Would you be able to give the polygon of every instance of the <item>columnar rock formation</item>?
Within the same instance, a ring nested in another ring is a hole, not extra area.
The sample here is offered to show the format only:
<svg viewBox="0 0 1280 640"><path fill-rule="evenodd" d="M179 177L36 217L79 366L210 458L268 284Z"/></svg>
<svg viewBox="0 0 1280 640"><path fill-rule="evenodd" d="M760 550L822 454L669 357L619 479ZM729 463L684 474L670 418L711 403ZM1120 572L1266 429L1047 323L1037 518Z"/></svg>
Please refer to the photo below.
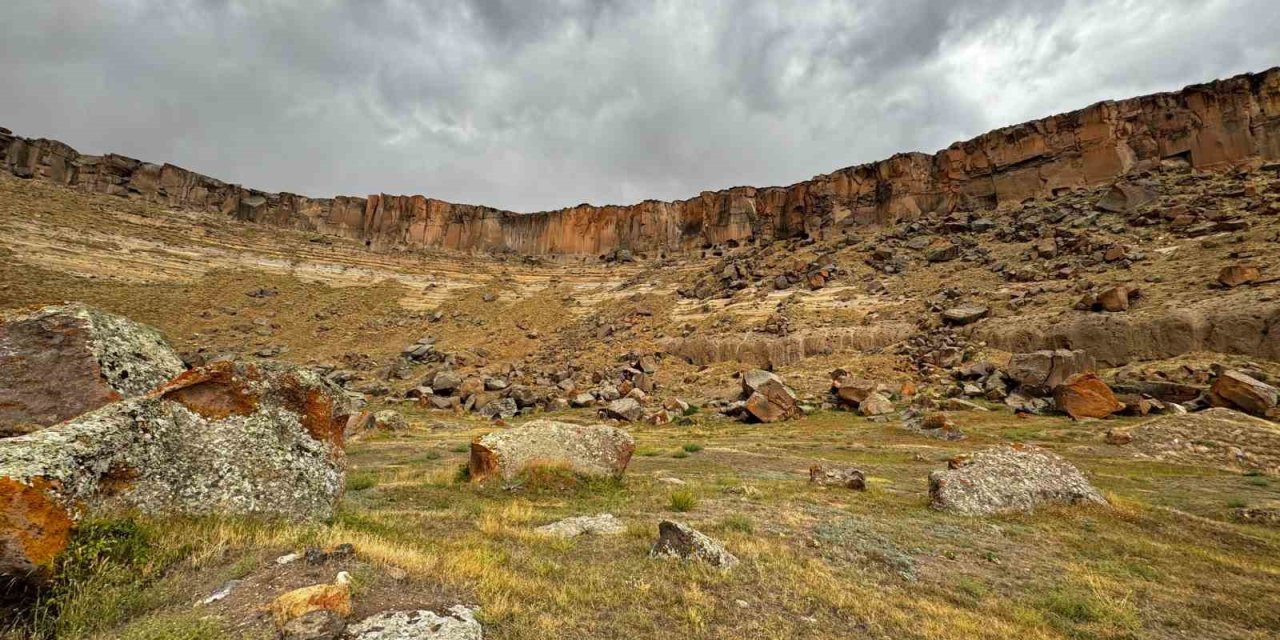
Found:
<svg viewBox="0 0 1280 640"><path fill-rule="evenodd" d="M1163 159L1180 158L1199 168L1222 168L1253 158L1280 159L1280 67L1172 92L1098 104L1079 110L993 131L933 154L903 153L883 161L847 168L786 187L736 187L674 202L648 201L628 206L580 206L525 215L481 206L456 204L421 196L390 196L312 198L286 193L267 193L219 181L170 164L156 165L118 155L90 156L55 140L22 138L0 128L4 168L18 176L49 180L90 192L135 197L172 206L221 213L245 220L359 239L376 248L422 248L530 254L603 254L619 248L645 252L685 251L716 244L768 241L773 238L823 234L847 224L872 224L912 218L924 212L988 207L1051 195L1077 187L1102 184Z"/></svg>

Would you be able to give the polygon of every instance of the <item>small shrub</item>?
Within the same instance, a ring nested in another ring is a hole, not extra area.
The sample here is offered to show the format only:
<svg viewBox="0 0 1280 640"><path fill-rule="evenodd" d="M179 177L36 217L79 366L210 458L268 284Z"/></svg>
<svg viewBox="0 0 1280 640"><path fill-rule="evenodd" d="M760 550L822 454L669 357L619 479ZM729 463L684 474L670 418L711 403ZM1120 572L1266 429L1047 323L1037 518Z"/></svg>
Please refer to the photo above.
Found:
<svg viewBox="0 0 1280 640"><path fill-rule="evenodd" d="M683 450L689 453L696 453L703 450L703 446L699 444L694 443L690 443L683 446Z"/></svg>
<svg viewBox="0 0 1280 640"><path fill-rule="evenodd" d="M685 490L672 491L669 497L669 509L676 512L688 512L693 510L697 505L698 501L696 495L691 491Z"/></svg>
<svg viewBox="0 0 1280 640"><path fill-rule="evenodd" d="M671 455L672 459L673 458L681 459L689 457L689 453L684 450L678 450Z"/></svg>
<svg viewBox="0 0 1280 640"><path fill-rule="evenodd" d="M734 514L724 518L721 522L721 527L727 530L750 534L754 532L754 522L750 517L742 514Z"/></svg>
<svg viewBox="0 0 1280 640"><path fill-rule="evenodd" d="M361 491L369 489L377 485L378 481L374 474L367 472L357 472L348 475L346 485L347 491Z"/></svg>
<svg viewBox="0 0 1280 640"><path fill-rule="evenodd" d="M471 474L469 464L461 464L455 472L453 479L455 483L463 483L471 481Z"/></svg>
<svg viewBox="0 0 1280 640"><path fill-rule="evenodd" d="M451 452L458 453L465 453L470 451L470 443L464 443L466 442L456 445L450 449Z"/></svg>
<svg viewBox="0 0 1280 640"><path fill-rule="evenodd" d="M1226 505L1230 508L1243 508L1248 506L1248 502L1245 500L1236 498L1228 501Z"/></svg>
<svg viewBox="0 0 1280 640"><path fill-rule="evenodd" d="M688 417L692 416L696 414L700 411L700 406L690 404L682 413L683 416Z"/></svg>

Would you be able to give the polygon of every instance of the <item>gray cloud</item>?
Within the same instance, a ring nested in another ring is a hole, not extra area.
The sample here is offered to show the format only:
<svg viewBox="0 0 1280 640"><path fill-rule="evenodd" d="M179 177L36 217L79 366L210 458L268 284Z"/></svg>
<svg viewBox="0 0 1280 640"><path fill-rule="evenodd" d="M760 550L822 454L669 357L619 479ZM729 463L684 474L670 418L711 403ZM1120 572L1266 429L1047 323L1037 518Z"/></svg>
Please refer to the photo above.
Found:
<svg viewBox="0 0 1280 640"><path fill-rule="evenodd" d="M252 187L312 194L411 193L527 211L591 202L600 204L689 197L703 190L743 184L785 184L901 151L932 151L985 130L1087 105L1094 101L1152 92L1280 64L1280 15L1272 0L1043 0L725 1L336 0L5 0L0 11L0 122L24 135L59 138L86 152L114 151L182 166Z"/></svg>

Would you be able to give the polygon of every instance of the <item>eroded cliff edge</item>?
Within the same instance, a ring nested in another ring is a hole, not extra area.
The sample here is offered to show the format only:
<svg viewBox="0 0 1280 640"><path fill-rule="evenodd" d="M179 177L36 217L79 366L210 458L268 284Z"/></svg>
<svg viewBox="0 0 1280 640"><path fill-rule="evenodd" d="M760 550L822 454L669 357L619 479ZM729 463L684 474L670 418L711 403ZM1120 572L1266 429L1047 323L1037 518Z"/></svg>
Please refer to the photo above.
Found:
<svg viewBox="0 0 1280 640"><path fill-rule="evenodd" d="M173 207L220 213L263 224L277 225L358 239L375 248L434 248L465 251L600 255L619 249L657 253L683 251L732 242L768 241L773 238L828 234L848 224L873 224L913 218L923 212L987 208L1104 183L1168 158L1182 158L1198 169L1226 168L1253 159L1280 160L1280 71L1279 67L1165 93L1100 103L1075 111L993 131L930 155L919 153L900 154L883 161L846 168L786 187L736 187L674 202L647 201L627 206L580 206L548 212L523 214L474 205L455 204L419 195L315 198L286 193L269 193L227 183L169 164L152 164L115 154L85 155L56 140L23 138L0 128L4 168L16 176L53 181L84 191L139 198Z"/></svg>

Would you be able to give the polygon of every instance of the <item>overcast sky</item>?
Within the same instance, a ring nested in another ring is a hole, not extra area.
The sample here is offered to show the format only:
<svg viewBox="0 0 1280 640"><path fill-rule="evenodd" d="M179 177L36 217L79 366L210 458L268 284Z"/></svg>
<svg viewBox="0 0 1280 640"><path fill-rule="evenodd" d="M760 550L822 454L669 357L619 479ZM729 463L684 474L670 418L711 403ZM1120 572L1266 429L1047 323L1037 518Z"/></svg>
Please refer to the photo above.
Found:
<svg viewBox="0 0 1280 640"><path fill-rule="evenodd" d="M624 204L648 198L677 199L736 185L780 185L904 151L933 151L993 128L1085 106L1095 101L1155 92L1280 64L1280 0L920 0L777 2L450 0L0 0L0 124L24 136L60 138L85 153L117 152L147 160L172 163L249 187L311 195L405 193L531 212L581 203Z"/></svg>

